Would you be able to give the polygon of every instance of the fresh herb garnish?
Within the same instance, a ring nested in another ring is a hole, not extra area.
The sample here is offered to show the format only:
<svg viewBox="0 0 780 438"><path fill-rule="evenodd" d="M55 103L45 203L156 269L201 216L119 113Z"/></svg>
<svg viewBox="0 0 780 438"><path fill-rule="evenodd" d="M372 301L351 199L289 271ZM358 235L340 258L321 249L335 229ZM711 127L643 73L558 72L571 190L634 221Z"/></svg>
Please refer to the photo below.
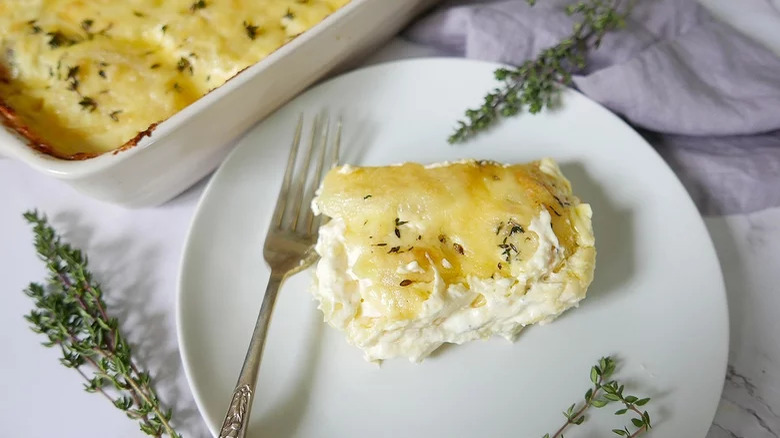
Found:
<svg viewBox="0 0 780 438"><path fill-rule="evenodd" d="M614 415L623 415L629 412L636 415L631 420L633 431L627 426L621 429L612 429L613 434L623 437L635 438L651 429L650 417L647 411L638 409L649 403L650 398L641 398L631 395L624 396L624 385L615 380L610 380L616 368L616 361L610 357L603 357L596 365L591 368L590 377L593 387L586 391L583 404L577 408L577 404L573 404L563 413L567 421L553 434L545 434L542 438L563 438L563 432L570 426L582 424L586 418L584 414L590 407L601 408L613 402L618 402L624 406L616 411ZM603 396L599 396L603 391Z"/></svg>
<svg viewBox="0 0 780 438"><path fill-rule="evenodd" d="M370 194L367 195L362 198L365 200L366 200L372 197L372 195Z"/></svg>
<svg viewBox="0 0 780 438"><path fill-rule="evenodd" d="M83 19L81 23L81 27L85 32L89 33L91 28L94 23L95 22L91 19Z"/></svg>
<svg viewBox="0 0 780 438"><path fill-rule="evenodd" d="M105 71L102 69L101 68L98 72L98 74L101 78L106 79L107 77Z"/></svg>
<svg viewBox="0 0 780 438"><path fill-rule="evenodd" d="M40 28L36 23L38 22L35 20L31 20L26 23L31 27L31 30L34 35L42 32L41 26Z"/></svg>
<svg viewBox="0 0 780 438"><path fill-rule="evenodd" d="M113 121L118 122L119 120L118 116L121 112L122 114L122 110L116 110L109 113L109 116Z"/></svg>
<svg viewBox="0 0 780 438"><path fill-rule="evenodd" d="M69 89L73 91L78 91L78 87L80 83L77 77L81 66L73 66L68 68L66 79L68 82L70 80Z"/></svg>
<svg viewBox="0 0 780 438"><path fill-rule="evenodd" d="M60 31L53 31L46 34L49 38L48 45L52 49L67 45L72 45L77 42Z"/></svg>
<svg viewBox="0 0 780 438"><path fill-rule="evenodd" d="M146 16L145 14L139 11L136 10L132 13L137 17L142 18Z"/></svg>
<svg viewBox="0 0 780 438"><path fill-rule="evenodd" d="M529 60L517 67L496 69L494 76L502 84L486 95L480 107L466 110L465 114L466 118L457 122L458 126L449 138L450 143L462 142L495 125L500 118L515 116L525 109L532 114L537 113L546 107L553 107L557 104L560 93L560 84L571 84L572 73L585 69L587 52L599 47L603 38L608 32L622 28L634 2L618 0L582 0L570 5L566 9L566 14L579 16L581 19L573 25L572 33L556 45L542 51L535 59ZM532 6L536 0L527 0Z"/></svg>
<svg viewBox="0 0 780 438"><path fill-rule="evenodd" d="M453 243L453 247L455 251L461 255L464 255L465 253L463 246L457 243Z"/></svg>
<svg viewBox="0 0 780 438"><path fill-rule="evenodd" d="M554 198L561 207L564 208L571 205L571 203L567 201L562 201L558 196L554 195L553 196Z"/></svg>
<svg viewBox="0 0 780 438"><path fill-rule="evenodd" d="M388 254L393 253L398 253L400 249L400 246L393 246L395 247L391 247L391 248L388 252Z"/></svg>
<svg viewBox="0 0 780 438"><path fill-rule="evenodd" d="M293 13L291 9L288 8L286 14L282 17L289 20L291 20L295 18L295 14Z"/></svg>
<svg viewBox="0 0 780 438"><path fill-rule="evenodd" d="M256 38L259 27L255 25L252 25L250 22L244 21L243 24L246 31L247 36L252 40Z"/></svg>
<svg viewBox="0 0 780 438"><path fill-rule="evenodd" d="M498 245L499 248L502 249L502 254L504 258L505 262L509 263L511 260L511 253L513 249L517 252L515 246L510 244L507 244L505 238L504 242Z"/></svg>
<svg viewBox="0 0 780 438"><path fill-rule="evenodd" d="M203 9L207 7L207 4L205 0L198 0L191 5L190 8L191 11L194 12L200 9Z"/></svg>
<svg viewBox="0 0 780 438"><path fill-rule="evenodd" d="M167 29L168 29L168 25L166 24L161 26L161 31L162 33L166 33Z"/></svg>
<svg viewBox="0 0 780 438"><path fill-rule="evenodd" d="M185 70L189 71L189 72L191 76L194 72L193 67L191 63L187 58L183 57L181 57L177 63L176 67L179 72L184 72Z"/></svg>
<svg viewBox="0 0 780 438"><path fill-rule="evenodd" d="M183 91L183 89L179 84L178 82L174 82L172 86L173 90L179 93Z"/></svg>
<svg viewBox="0 0 780 438"><path fill-rule="evenodd" d="M96 109L98 105L96 101L92 98L88 96L83 96L81 100L79 101L79 105L85 110L92 112Z"/></svg>
<svg viewBox="0 0 780 438"><path fill-rule="evenodd" d="M48 340L42 345L57 348L63 353L60 361L65 367L74 369L86 380L85 391L92 393L99 393L132 419L138 421L143 432L157 438L167 435L172 438L182 438L171 426L172 413L161 406L159 397L151 384L152 378L148 372L142 371L132 356L132 350L120 328L118 320L109 315L102 288L94 279L88 268L87 256L63 241L49 225L46 218L34 211L25 213L24 217L33 227L36 251L40 259L45 262L48 272L46 284L32 283L23 292L33 300L35 307L25 317L34 332L44 335Z"/></svg>
<svg viewBox="0 0 780 438"><path fill-rule="evenodd" d="M160 67L162 65L159 63L155 63L150 66L150 69L156 69Z"/></svg>

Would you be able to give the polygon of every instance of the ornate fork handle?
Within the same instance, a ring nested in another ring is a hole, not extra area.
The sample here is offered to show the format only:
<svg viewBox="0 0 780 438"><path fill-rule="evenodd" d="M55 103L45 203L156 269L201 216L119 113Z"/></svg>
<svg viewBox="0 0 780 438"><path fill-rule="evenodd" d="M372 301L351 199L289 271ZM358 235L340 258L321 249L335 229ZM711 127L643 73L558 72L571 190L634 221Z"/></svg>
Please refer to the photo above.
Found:
<svg viewBox="0 0 780 438"><path fill-rule="evenodd" d="M301 114L296 127L281 188L263 248L263 257L271 269L271 274L243 365L228 409L219 434L219 438L245 438L248 430L252 404L255 397L255 389L259 368L272 311L282 282L287 278L311 266L318 257L314 248L323 219L321 214L317 219L310 207L315 192L305 188L318 185L324 177L326 156L330 155L329 161L332 167L338 162L341 132L341 122L337 126L334 142L329 142L329 120L322 118L314 118L308 147L301 166L296 166L297 154L302 137L303 119ZM313 176L310 171L311 163L315 163ZM296 167L300 168L293 184L293 176L296 172Z"/></svg>
<svg viewBox="0 0 780 438"><path fill-rule="evenodd" d="M246 384L235 389L233 395L229 410L226 415L225 421L220 432L219 438L235 438L244 435L247 428L248 420L248 408L251 403L252 391Z"/></svg>
<svg viewBox="0 0 780 438"><path fill-rule="evenodd" d="M261 307L248 349L247 354L234 390L230 406L228 410L219 433L219 438L245 438L248 428L249 420L258 373L271 315L279 289L285 276L277 271L272 271L262 303Z"/></svg>

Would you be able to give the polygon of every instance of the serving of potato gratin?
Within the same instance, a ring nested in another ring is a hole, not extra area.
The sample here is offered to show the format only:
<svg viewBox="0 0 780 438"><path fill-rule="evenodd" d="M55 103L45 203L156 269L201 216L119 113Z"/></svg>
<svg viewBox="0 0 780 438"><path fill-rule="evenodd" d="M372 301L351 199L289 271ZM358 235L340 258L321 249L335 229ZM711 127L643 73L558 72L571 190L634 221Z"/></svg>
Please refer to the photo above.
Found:
<svg viewBox="0 0 780 438"><path fill-rule="evenodd" d="M573 195L570 184L551 158L526 164L512 165L472 160L424 166L412 163L382 167L336 167L327 174L311 207L331 220L321 228L316 250L320 256L312 290L327 323L346 333L347 340L364 351L366 360L375 361L397 357L420 361L444 343L459 343L499 335L512 341L525 325L549 322L584 298L593 277L596 253L591 223L591 208Z"/></svg>
<svg viewBox="0 0 780 438"><path fill-rule="evenodd" d="M169 117L321 21L350 0L126 0L0 0L0 119L27 139L38 149L61 158L86 158L117 149L136 141L139 134Z"/></svg>

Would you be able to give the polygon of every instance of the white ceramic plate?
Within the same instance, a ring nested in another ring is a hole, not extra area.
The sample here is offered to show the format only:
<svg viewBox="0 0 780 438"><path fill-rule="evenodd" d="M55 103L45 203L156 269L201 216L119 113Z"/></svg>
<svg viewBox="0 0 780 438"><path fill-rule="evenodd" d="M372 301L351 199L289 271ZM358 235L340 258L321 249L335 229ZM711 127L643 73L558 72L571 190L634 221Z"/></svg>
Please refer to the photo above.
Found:
<svg viewBox="0 0 780 438"><path fill-rule="evenodd" d="M578 195L591 204L598 252L595 280L585 301L550 325L528 328L514 344L499 338L444 348L419 365L403 360L386 361L381 367L364 362L361 352L348 345L340 333L324 324L309 291L310 273L301 273L285 283L275 310L258 383L258 393L251 416L251 437L328 437L538 437L557 428L564 421L561 411L582 397L589 384L589 367L602 355L616 355L622 364L618 372L632 390L654 398L648 407L655 424L652 437L704 437L714 416L725 373L728 342L727 307L721 273L709 236L693 203L669 168L640 136L607 110L575 92L566 92L562 109L533 116L523 115L464 145L450 145L445 141L457 118L495 85L491 76L496 65L465 60L435 59L390 63L349 73L309 90L252 129L211 180L195 215L182 260L177 316L182 358L196 401L213 433L220 425L243 358L269 273L260 252L278 190L297 114L327 111L344 119L343 162L378 166L405 161L431 162L469 157L519 163L548 155L559 161ZM566 434L567 438L607 436L610 429L627 424L629 418L611 415L615 408L595 412L584 425Z"/></svg>

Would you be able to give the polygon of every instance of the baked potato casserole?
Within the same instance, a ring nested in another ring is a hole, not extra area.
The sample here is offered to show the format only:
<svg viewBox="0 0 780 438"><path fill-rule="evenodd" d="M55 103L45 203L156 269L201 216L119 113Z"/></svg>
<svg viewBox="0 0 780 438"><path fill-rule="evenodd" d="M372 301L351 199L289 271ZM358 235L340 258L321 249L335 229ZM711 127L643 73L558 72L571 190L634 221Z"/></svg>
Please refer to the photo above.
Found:
<svg viewBox="0 0 780 438"><path fill-rule="evenodd" d="M256 63L346 4L350 0L126 0L0 0L0 119L38 150L63 159L82 159L133 146L158 123L168 118L248 67Z"/></svg>
<svg viewBox="0 0 780 438"><path fill-rule="evenodd" d="M321 256L315 271L313 293L326 322L345 333L348 341L361 349L369 362L401 356L419 362L444 343L458 343L499 335L512 341L526 325L549 322L584 298L592 280L596 256L590 206L573 195L571 185L552 158L515 165L470 160L429 165L406 163L398 166L333 168L327 175L311 208L331 219L320 230L316 251Z"/></svg>

